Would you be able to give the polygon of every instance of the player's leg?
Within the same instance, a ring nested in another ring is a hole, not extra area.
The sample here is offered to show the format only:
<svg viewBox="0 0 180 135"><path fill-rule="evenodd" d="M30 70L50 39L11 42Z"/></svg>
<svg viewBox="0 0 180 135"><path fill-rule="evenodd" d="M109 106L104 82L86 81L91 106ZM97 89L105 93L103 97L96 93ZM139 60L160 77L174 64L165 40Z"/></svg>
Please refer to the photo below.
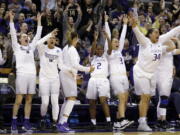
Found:
<svg viewBox="0 0 180 135"><path fill-rule="evenodd" d="M90 107L89 105L89 111L92 125L94 125L95 127L96 123L96 100L94 99L90 99L89 102Z"/></svg>
<svg viewBox="0 0 180 135"><path fill-rule="evenodd" d="M140 96L139 111L139 117L140 117L138 121L139 123L138 130L147 131L152 131L152 130L147 124L146 118L149 106L149 103L151 96L150 92L151 88L150 80L146 78L142 78L141 76L141 78L136 75L136 71L134 69L134 80L135 90L136 94Z"/></svg>
<svg viewBox="0 0 180 135"><path fill-rule="evenodd" d="M70 77L65 74L64 73L62 78L61 78L63 90L63 92L66 98L66 103L64 109L63 114L59 121L59 124L57 125L58 131L63 132L67 132L67 133L71 132L75 132L71 129L70 129L67 123L69 116L72 111L76 101L77 93L77 87L76 80L74 78Z"/></svg>
<svg viewBox="0 0 180 135"><path fill-rule="evenodd" d="M11 132L14 133L18 133L17 124L17 117L20 105L21 105L23 99L23 95L21 94L16 94L15 102L13 106L13 116L11 126Z"/></svg>
<svg viewBox="0 0 180 135"><path fill-rule="evenodd" d="M67 100L65 98L64 101L62 105L61 106L60 114L59 119L59 121L61 117L62 118L64 111L65 105L66 107Z"/></svg>
<svg viewBox="0 0 180 135"><path fill-rule="evenodd" d="M55 129L56 129L57 119L58 121L59 109L59 100L60 86L60 82L59 78L58 78L51 80L51 88L50 86L51 90L50 92L51 94L51 98L52 112L53 121L52 128Z"/></svg>
<svg viewBox="0 0 180 135"><path fill-rule="evenodd" d="M35 91L36 87L36 75L31 75L27 76L28 81L27 79L28 84L27 84L28 86L27 91L27 95L25 97L25 103L24 114L25 112L24 116L25 118L24 117L23 129L27 131L31 131L32 127L29 120L30 118L32 103L32 101L33 95L37 92Z"/></svg>
<svg viewBox="0 0 180 135"><path fill-rule="evenodd" d="M25 116L23 125L23 129L27 131L30 131L31 129L32 128L29 120L30 120L30 116L32 105L32 101L33 95L31 94L27 94L25 97L25 103L24 114L25 112L24 116Z"/></svg>
<svg viewBox="0 0 180 135"><path fill-rule="evenodd" d="M39 79L39 91L40 89L39 93L41 97L41 105L40 109L41 119L40 126L41 130L44 130L47 126L48 125L47 120L46 114L47 114L49 104L50 90L50 80L46 79L48 78L42 77L40 74Z"/></svg>
<svg viewBox="0 0 180 135"><path fill-rule="evenodd" d="M159 102L157 107L158 121L158 127L163 129L167 129L170 130L174 128L171 126L170 125L166 120L167 106L168 106L169 98L170 93L172 85L172 77L168 77L168 75L167 73L165 78L164 74L159 74L158 80L157 83L159 93L160 97L159 98Z"/></svg>
<svg viewBox="0 0 180 135"><path fill-rule="evenodd" d="M97 90L96 83L97 83L96 79L92 78L90 78L88 84L86 95L86 97L89 101L90 106L89 107L89 111L91 120L91 124L93 128L95 127L97 123L96 122L96 104L97 94Z"/></svg>
<svg viewBox="0 0 180 135"><path fill-rule="evenodd" d="M53 129L56 129L57 119L58 121L59 109L59 95L57 94L51 94L51 98L52 112L53 122L53 126L52 124Z"/></svg>
<svg viewBox="0 0 180 135"><path fill-rule="evenodd" d="M106 120L107 122L111 122L110 111L109 107L107 103L107 101L108 97L105 97L101 96L100 98L99 96L100 102L100 103L102 106L104 114L106 118Z"/></svg>
<svg viewBox="0 0 180 135"><path fill-rule="evenodd" d="M24 94L27 94L28 82L27 82L28 80L26 76L26 75L17 74L16 79L16 83L15 81L16 85L16 95L15 102L13 108L13 117L11 127L11 131L12 133L16 133L18 132L17 125L17 117L20 105L21 105L23 98Z"/></svg>

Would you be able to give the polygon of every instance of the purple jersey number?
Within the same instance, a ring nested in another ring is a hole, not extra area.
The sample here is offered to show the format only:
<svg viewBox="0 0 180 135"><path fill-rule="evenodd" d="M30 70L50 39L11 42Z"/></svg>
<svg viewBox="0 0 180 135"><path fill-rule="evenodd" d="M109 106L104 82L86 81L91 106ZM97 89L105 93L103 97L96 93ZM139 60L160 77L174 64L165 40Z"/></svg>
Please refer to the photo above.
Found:
<svg viewBox="0 0 180 135"><path fill-rule="evenodd" d="M155 61L160 60L161 54L154 54L154 58L153 61Z"/></svg>

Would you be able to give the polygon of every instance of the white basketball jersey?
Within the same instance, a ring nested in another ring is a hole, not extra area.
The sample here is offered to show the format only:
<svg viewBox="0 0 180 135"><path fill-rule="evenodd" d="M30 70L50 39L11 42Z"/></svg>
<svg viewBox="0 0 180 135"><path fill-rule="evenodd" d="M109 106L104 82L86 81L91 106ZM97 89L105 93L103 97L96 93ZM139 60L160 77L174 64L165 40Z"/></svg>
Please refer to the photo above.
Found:
<svg viewBox="0 0 180 135"><path fill-rule="evenodd" d="M59 63L62 63L62 52L60 48L56 47L52 48L54 49L49 49L47 45L40 45L42 46L38 46L38 50L40 59L40 75L47 76L45 77L52 78L57 78L59 76L58 73L58 67Z"/></svg>
<svg viewBox="0 0 180 135"><path fill-rule="evenodd" d="M91 73L91 77L107 77L108 75L108 61L106 55L105 54L100 57L96 56L93 57L91 62L91 66L94 66L95 68L95 70Z"/></svg>
<svg viewBox="0 0 180 135"><path fill-rule="evenodd" d="M126 69L125 65L124 58L122 55L120 50L112 50L112 51L111 55L108 56L110 75L116 75L114 74L121 75L125 75L126 73Z"/></svg>
<svg viewBox="0 0 180 135"><path fill-rule="evenodd" d="M158 68L158 72L163 72L168 74L168 73L172 74L173 72L173 52L168 52L170 53L164 53L166 54L162 55L162 57L160 61L160 64Z"/></svg>
<svg viewBox="0 0 180 135"><path fill-rule="evenodd" d="M144 71L150 73L154 73L158 66L160 62L161 56L162 58L162 53L163 53L166 47L165 48L161 45L163 44L158 44L158 43L156 44L151 44L146 46L140 45L139 48L138 60L136 64Z"/></svg>

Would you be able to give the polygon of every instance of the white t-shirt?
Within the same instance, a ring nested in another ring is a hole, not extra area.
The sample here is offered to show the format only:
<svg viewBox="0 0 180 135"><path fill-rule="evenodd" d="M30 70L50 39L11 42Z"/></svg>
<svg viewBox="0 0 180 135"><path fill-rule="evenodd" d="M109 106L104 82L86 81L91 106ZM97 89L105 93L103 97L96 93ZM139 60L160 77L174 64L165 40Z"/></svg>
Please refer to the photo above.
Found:
<svg viewBox="0 0 180 135"><path fill-rule="evenodd" d="M73 71L74 75L76 76L78 71L87 72L91 71L90 70L90 67L86 67L79 64L80 62L80 58L78 53L75 47L74 46L70 46L66 45L63 49L63 58L64 64L68 67L70 67Z"/></svg>
<svg viewBox="0 0 180 135"><path fill-rule="evenodd" d="M26 46L21 45L18 43L16 31L14 25L14 23L10 23L10 31L12 43L12 47L14 52L14 54L16 61L16 65L17 73L21 73L36 74L36 70L34 58L34 49L35 51L37 41L41 38L42 26L38 26L37 28L37 32L31 43L30 43Z"/></svg>

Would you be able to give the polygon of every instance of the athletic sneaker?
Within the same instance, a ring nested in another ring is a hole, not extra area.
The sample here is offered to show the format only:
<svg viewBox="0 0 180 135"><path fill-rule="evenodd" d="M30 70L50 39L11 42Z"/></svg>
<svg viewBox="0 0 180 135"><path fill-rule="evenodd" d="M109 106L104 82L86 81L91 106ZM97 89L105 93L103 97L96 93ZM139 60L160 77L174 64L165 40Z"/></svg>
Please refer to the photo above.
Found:
<svg viewBox="0 0 180 135"><path fill-rule="evenodd" d="M149 132L147 131L151 132L152 130L147 124L146 122L142 123L139 123L138 130L141 131L146 131Z"/></svg>
<svg viewBox="0 0 180 135"><path fill-rule="evenodd" d="M58 131L57 132L57 128L56 124L57 126L56 122L53 122L51 126L51 128L52 132L57 133Z"/></svg>
<svg viewBox="0 0 180 135"><path fill-rule="evenodd" d="M161 121L160 126L160 128L167 130L174 130L174 127L169 124L168 121L164 120L165 121Z"/></svg>
<svg viewBox="0 0 180 135"><path fill-rule="evenodd" d="M57 124L57 129L59 132L66 133L75 133L75 131L69 128L68 124L66 123L62 124Z"/></svg>
<svg viewBox="0 0 180 135"><path fill-rule="evenodd" d="M17 121L17 119L12 119L11 128L11 133L14 134L18 134Z"/></svg>
<svg viewBox="0 0 180 135"><path fill-rule="evenodd" d="M7 130L5 129L0 129L0 134L6 134L7 132Z"/></svg>
<svg viewBox="0 0 180 135"><path fill-rule="evenodd" d="M176 127L179 128L180 128L180 120L176 120Z"/></svg>
<svg viewBox="0 0 180 135"><path fill-rule="evenodd" d="M23 130L29 132L33 132L32 129L32 127L30 123L29 119L25 119L22 127Z"/></svg>
<svg viewBox="0 0 180 135"><path fill-rule="evenodd" d="M40 122L40 128L41 130L45 130L46 128L46 123L45 119L42 119Z"/></svg>
<svg viewBox="0 0 180 135"><path fill-rule="evenodd" d="M121 130L126 128L134 123L134 121L130 121L126 119L122 120L124 121L119 122L115 122L113 128L114 129L121 129Z"/></svg>
<svg viewBox="0 0 180 135"><path fill-rule="evenodd" d="M89 126L91 130L96 130L97 125L94 125L91 121Z"/></svg>

